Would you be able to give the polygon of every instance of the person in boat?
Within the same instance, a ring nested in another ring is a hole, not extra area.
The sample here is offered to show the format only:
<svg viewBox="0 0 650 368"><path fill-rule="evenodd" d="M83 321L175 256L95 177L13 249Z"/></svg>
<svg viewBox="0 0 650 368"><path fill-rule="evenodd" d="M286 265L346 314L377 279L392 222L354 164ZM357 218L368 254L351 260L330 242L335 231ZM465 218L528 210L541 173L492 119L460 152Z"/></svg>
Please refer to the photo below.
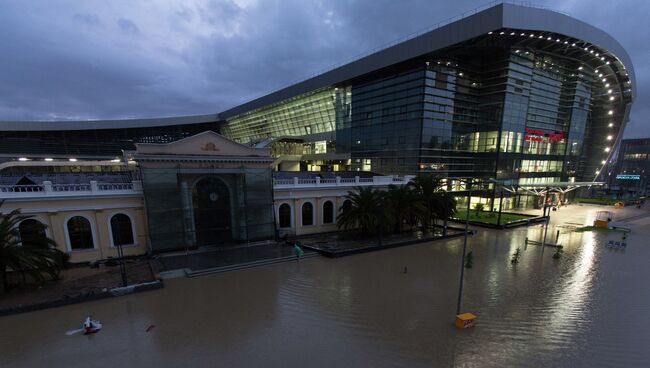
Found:
<svg viewBox="0 0 650 368"><path fill-rule="evenodd" d="M95 326L92 320L91 316L88 316L85 321L83 325L85 332L91 332L95 327Z"/></svg>

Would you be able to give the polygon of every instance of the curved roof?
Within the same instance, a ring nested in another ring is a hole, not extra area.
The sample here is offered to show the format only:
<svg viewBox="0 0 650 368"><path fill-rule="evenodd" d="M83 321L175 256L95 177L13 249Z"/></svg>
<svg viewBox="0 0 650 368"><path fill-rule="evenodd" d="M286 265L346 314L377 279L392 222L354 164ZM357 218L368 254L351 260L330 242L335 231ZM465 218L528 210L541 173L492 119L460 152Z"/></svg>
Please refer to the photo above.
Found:
<svg viewBox="0 0 650 368"><path fill-rule="evenodd" d="M136 119L93 120L69 121L0 121L0 131L51 131L74 130L91 130L116 129L141 128L180 125L205 123L216 122L220 120L218 114L210 114L206 115L200 115L158 118Z"/></svg>
<svg viewBox="0 0 650 368"><path fill-rule="evenodd" d="M632 98L636 95L633 66L628 54L616 40L605 32L586 23L557 12L545 9L507 3L501 3L456 21L442 26L337 68L225 111L219 114L221 118L225 119L321 88L332 86L368 73L442 49L503 28L555 33L578 39L605 50L619 58L632 80Z"/></svg>

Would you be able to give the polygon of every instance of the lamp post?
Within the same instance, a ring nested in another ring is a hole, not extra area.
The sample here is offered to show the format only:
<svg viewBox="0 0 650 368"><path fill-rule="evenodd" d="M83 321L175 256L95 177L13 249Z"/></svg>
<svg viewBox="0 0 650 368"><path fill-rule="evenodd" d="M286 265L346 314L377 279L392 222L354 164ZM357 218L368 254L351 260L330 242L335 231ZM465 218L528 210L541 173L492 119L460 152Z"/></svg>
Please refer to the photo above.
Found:
<svg viewBox="0 0 650 368"><path fill-rule="evenodd" d="M121 241L118 247L118 254L119 258L120 270L122 282L122 286L125 287L128 285L124 261L124 256Z"/></svg>
<svg viewBox="0 0 650 368"><path fill-rule="evenodd" d="M456 316L460 314L463 285L464 271L466 250L468 235L468 229L470 213L471 189L472 179L468 179L470 180L466 182L468 190L466 213L465 230L462 253L460 278L457 303Z"/></svg>
<svg viewBox="0 0 650 368"><path fill-rule="evenodd" d="M544 234L542 244L542 249L544 248L547 235L548 227L548 225L550 221L550 215L551 209L547 204L549 190L548 186L546 189L544 203L544 215L546 216L546 220ZM548 213L547 215L546 211L548 207Z"/></svg>
<svg viewBox="0 0 650 368"><path fill-rule="evenodd" d="M501 189L500 192L499 210L498 215L497 224L499 227L500 223L501 215L502 211L503 195L503 189Z"/></svg>

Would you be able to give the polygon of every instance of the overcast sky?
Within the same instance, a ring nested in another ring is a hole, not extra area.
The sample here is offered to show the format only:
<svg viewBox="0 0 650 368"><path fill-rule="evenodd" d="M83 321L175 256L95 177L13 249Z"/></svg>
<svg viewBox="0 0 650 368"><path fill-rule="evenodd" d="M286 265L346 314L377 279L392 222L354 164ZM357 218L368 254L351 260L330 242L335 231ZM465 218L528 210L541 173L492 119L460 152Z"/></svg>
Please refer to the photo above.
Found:
<svg viewBox="0 0 650 368"><path fill-rule="evenodd" d="M127 1L63 0L2 0L0 4L0 120L46 120L132 118L216 113L286 85L332 65L453 16L486 4L486 0L231 0ZM537 3L567 13L606 31L621 43L631 56L636 73L638 97L634 104L626 137L650 136L650 124L647 118L650 113L650 25L650 0L550 0Z"/></svg>

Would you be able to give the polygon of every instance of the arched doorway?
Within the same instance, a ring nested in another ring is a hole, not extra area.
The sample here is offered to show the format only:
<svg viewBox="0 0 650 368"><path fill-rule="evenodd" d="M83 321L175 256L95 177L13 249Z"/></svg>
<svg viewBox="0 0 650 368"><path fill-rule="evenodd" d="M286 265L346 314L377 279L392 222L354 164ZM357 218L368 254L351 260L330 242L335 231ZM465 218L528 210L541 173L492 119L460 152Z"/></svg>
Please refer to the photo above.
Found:
<svg viewBox="0 0 650 368"><path fill-rule="evenodd" d="M230 193L225 183L219 179L212 177L207 177L198 181L194 186L192 190L192 195L194 218L194 227L196 234L197 246L222 244L228 242L232 239L231 226Z"/></svg>

